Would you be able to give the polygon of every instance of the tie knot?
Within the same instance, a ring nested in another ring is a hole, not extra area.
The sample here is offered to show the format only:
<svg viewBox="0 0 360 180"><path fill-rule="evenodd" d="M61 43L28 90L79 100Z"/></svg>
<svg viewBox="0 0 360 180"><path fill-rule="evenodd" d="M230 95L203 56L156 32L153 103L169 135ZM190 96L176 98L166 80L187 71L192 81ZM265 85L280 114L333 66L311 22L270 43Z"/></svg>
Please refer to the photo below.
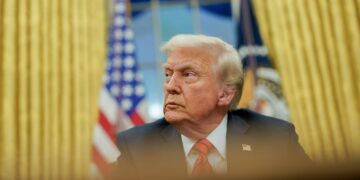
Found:
<svg viewBox="0 0 360 180"><path fill-rule="evenodd" d="M205 138L203 139L201 139L196 142L192 148L192 150L194 150L201 154L206 155L208 154L213 147L212 143L210 142Z"/></svg>

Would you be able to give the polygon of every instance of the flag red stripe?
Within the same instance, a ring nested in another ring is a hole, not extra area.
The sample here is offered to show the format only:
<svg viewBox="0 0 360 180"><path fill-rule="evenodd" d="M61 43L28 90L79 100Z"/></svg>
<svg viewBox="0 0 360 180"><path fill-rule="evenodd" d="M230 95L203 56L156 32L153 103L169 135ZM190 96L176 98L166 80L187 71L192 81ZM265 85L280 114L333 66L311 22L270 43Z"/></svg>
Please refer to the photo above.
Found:
<svg viewBox="0 0 360 180"><path fill-rule="evenodd" d="M139 117L139 114L135 111L131 114L130 118L134 125L137 126L135 125L140 125L145 123L143 119L143 117L142 119L140 115Z"/></svg>
<svg viewBox="0 0 360 180"><path fill-rule="evenodd" d="M99 120L100 124L106 133L110 138L113 141L115 141L115 133L114 126L110 124L110 123L107 118L101 110L99 113Z"/></svg>
<svg viewBox="0 0 360 180"><path fill-rule="evenodd" d="M92 146L92 154L93 160L98 168L100 170L101 174L106 175L110 173L111 169L111 165L108 163L106 161L103 157L99 152L96 147L97 146Z"/></svg>

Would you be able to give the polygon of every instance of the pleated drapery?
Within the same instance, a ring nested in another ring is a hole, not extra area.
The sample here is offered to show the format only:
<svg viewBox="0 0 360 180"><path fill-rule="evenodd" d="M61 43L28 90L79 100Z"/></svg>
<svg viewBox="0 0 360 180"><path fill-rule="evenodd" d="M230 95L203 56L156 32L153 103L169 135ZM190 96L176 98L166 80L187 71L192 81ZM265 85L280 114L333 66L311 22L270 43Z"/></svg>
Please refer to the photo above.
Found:
<svg viewBox="0 0 360 180"><path fill-rule="evenodd" d="M105 60L106 36L105 10L104 1L98 0L89 1L83 0L24 0L1 0L0 5L0 163L1 179L25 178L64 179L81 177L85 178L89 177L89 171L91 140L92 130L97 118L97 102Z"/></svg>
<svg viewBox="0 0 360 180"><path fill-rule="evenodd" d="M360 0L253 0L262 35L281 77L284 93L287 100L291 114L291 120L296 126L302 144L310 156L317 162L342 162L360 158Z"/></svg>
<svg viewBox="0 0 360 180"><path fill-rule="evenodd" d="M98 0L89 1L83 0L0 0L0 179L20 178L49 179L89 178L90 151L92 130L97 118L97 102L105 60L106 30L104 1ZM296 126L301 142L308 154L317 162L334 162L345 161L360 157L360 10L360 0L253 0L262 36L281 76L284 93L289 105L291 120Z"/></svg>

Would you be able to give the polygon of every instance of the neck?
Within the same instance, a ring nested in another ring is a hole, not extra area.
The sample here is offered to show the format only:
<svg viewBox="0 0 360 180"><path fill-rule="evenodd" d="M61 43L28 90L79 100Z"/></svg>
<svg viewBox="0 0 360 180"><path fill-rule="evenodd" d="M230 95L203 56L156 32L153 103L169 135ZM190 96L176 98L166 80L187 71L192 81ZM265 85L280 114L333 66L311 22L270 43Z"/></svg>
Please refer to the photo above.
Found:
<svg viewBox="0 0 360 180"><path fill-rule="evenodd" d="M173 124L176 129L180 131L180 133L188 137L196 140L205 138L222 122L224 115L225 117L225 112L224 114L220 114L217 116L211 119L202 120L194 122L192 121L185 121L175 124Z"/></svg>

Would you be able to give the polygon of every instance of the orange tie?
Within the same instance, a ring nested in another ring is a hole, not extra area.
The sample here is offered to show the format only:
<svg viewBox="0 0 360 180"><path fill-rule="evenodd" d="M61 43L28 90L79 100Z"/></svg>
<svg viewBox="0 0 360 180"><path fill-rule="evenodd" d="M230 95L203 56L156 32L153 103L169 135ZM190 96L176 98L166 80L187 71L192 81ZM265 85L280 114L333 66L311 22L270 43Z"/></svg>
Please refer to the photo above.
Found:
<svg viewBox="0 0 360 180"><path fill-rule="evenodd" d="M209 164L207 156L213 147L213 145L206 139L200 139L192 148L192 150L196 151L199 154L194 165L194 167L192 173L193 176L205 175L209 175L213 174L213 170L210 164Z"/></svg>

